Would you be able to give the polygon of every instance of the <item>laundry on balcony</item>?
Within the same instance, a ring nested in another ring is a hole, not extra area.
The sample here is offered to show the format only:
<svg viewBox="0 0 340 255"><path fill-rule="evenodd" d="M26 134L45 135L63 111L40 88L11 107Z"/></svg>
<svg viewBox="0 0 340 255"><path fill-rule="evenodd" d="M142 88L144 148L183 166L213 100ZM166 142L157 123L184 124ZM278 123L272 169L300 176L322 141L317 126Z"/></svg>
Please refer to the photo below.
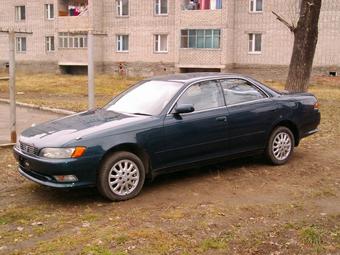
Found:
<svg viewBox="0 0 340 255"><path fill-rule="evenodd" d="M184 0L183 10L209 10L222 9L222 0Z"/></svg>
<svg viewBox="0 0 340 255"><path fill-rule="evenodd" d="M59 16L84 16L88 15L88 1L86 0L59 0Z"/></svg>

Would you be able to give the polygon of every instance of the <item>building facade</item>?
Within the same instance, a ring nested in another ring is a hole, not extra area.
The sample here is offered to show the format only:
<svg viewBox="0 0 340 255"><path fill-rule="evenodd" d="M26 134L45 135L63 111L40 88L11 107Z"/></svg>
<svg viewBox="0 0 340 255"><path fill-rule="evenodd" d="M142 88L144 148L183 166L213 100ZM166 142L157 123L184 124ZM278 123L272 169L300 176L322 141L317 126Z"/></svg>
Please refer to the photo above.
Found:
<svg viewBox="0 0 340 255"><path fill-rule="evenodd" d="M87 42L89 30L94 34L94 59L97 70L109 72L124 72L134 75L152 75L170 72L206 70L215 71L226 71L235 67L267 68L280 67L286 68L290 61L294 35L281 23L277 20L271 11L275 11L287 19L296 22L299 14L299 0L130 0L1 0L0 11L0 28L6 29L11 28L33 31L32 35L16 35L16 56L19 69L31 71L54 71L58 70L71 71L78 68L86 68L88 55ZM340 69L340 0L324 0L319 23L319 40L313 65L325 71ZM0 63L2 67L8 60L8 39L6 34L0 34Z"/></svg>

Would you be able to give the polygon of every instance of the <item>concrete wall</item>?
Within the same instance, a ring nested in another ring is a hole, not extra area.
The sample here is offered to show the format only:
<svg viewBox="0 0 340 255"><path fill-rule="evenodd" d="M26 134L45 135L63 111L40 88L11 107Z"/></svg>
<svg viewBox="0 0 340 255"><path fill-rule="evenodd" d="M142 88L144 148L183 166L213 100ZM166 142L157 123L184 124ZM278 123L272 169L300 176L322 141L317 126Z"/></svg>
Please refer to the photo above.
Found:
<svg viewBox="0 0 340 255"><path fill-rule="evenodd" d="M298 18L297 0L264 0L264 9L262 13L249 13L248 9L248 1L235 1L235 29L234 33L235 37L235 63L239 65L289 65L293 44L294 37L287 27L277 20L271 12L275 11L284 17L289 21L291 20L297 22ZM335 65L340 66L340 43L338 43L340 39L340 1L336 0L324 0L320 16L319 29L319 38L313 66L328 66ZM262 54L248 54L248 33L262 33Z"/></svg>
<svg viewBox="0 0 340 255"><path fill-rule="evenodd" d="M44 10L44 3L53 3L53 0L28 1L24 0L1 0L0 11L0 28L12 28L32 31L34 35L23 35L27 37L27 53L17 53L16 56L18 63L31 62L41 62L43 67L44 64L57 62L57 52L46 52L45 47L45 36L51 36L55 35L55 20L50 21L45 19ZM8 61L8 37L2 34L0 37L0 61ZM26 5L26 21L15 22L15 5Z"/></svg>

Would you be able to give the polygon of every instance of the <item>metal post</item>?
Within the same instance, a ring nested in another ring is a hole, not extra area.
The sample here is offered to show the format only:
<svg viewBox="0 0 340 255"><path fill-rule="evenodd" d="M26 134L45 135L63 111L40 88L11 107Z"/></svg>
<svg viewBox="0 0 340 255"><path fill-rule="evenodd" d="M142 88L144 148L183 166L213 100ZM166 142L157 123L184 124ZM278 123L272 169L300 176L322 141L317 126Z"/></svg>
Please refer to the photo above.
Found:
<svg viewBox="0 0 340 255"><path fill-rule="evenodd" d="M9 38L9 87L10 109L10 129L11 141L12 143L16 143L17 138L16 127L16 79L15 72L16 74L15 57L15 33L13 30L8 32Z"/></svg>
<svg viewBox="0 0 340 255"><path fill-rule="evenodd" d="M91 30L89 31L88 32L88 109L94 109L95 107L95 93L94 74L94 35L92 30Z"/></svg>

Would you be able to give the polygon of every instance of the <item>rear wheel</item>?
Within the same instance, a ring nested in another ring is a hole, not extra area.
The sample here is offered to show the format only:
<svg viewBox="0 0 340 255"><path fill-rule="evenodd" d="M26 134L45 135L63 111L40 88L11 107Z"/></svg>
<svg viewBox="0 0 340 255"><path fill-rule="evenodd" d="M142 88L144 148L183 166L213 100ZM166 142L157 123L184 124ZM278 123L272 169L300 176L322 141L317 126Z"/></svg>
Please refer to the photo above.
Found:
<svg viewBox="0 0 340 255"><path fill-rule="evenodd" d="M294 136L289 128L281 126L274 129L269 139L266 152L267 157L270 161L272 163L276 165L280 165L284 164L288 161L292 154L293 153L295 141L294 140Z"/></svg>
<svg viewBox="0 0 340 255"><path fill-rule="evenodd" d="M121 201L133 198L139 194L143 186L145 178L145 171L144 166L140 158L133 154L129 152L117 152L106 158L99 172L97 184L99 192L104 196L109 199L113 201Z"/></svg>

